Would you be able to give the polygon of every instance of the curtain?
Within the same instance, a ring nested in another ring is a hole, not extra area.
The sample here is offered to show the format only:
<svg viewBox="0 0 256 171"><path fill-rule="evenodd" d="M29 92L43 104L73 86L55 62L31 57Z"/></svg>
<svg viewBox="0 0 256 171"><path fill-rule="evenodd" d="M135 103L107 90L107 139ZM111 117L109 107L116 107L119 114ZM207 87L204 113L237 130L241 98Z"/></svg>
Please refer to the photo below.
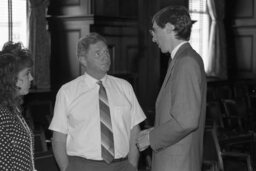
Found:
<svg viewBox="0 0 256 171"><path fill-rule="evenodd" d="M49 2L48 0L29 0L29 48L31 51L33 56L34 64L33 71L34 79L33 86L37 89L49 89L50 87L50 35L47 29L46 10L48 6Z"/></svg>
<svg viewBox="0 0 256 171"><path fill-rule="evenodd" d="M226 79L227 77L227 67L226 62L227 58L226 53L226 40L224 26L223 20L224 18L224 13L225 1L221 0L207 0L207 6L211 20L210 30L209 43L209 66L206 71L208 76L219 77L217 78Z"/></svg>

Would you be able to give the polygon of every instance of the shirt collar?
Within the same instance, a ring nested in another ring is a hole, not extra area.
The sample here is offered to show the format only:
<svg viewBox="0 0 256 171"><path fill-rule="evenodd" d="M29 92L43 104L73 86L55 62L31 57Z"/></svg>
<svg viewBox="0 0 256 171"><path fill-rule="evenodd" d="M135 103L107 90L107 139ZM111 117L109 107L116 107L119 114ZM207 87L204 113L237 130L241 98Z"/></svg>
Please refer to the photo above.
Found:
<svg viewBox="0 0 256 171"><path fill-rule="evenodd" d="M175 47L171 53L171 58L173 59L179 48L184 44L188 42L189 41L185 41L183 42L182 42L178 45Z"/></svg>
<svg viewBox="0 0 256 171"><path fill-rule="evenodd" d="M91 87L96 86L94 85L98 83L96 82L100 81L91 76L85 72L84 74L84 78L88 86ZM104 86L107 79L107 75L106 75L101 79L99 80L102 81L102 83Z"/></svg>

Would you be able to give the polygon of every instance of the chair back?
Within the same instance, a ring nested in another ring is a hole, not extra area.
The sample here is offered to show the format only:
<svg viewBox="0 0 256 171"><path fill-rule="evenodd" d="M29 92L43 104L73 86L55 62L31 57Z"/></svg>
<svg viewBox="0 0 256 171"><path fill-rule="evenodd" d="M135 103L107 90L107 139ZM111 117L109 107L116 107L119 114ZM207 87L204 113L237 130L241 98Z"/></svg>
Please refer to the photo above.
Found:
<svg viewBox="0 0 256 171"><path fill-rule="evenodd" d="M208 103L207 101L206 116L206 126L213 127L217 127L224 128L223 114L222 113L220 102L216 101L209 101Z"/></svg>
<svg viewBox="0 0 256 171"><path fill-rule="evenodd" d="M48 150L46 141L45 137L45 133L44 130L39 130L41 131L34 131L34 147L35 153L47 152L46 151Z"/></svg>
<svg viewBox="0 0 256 171"><path fill-rule="evenodd" d="M204 163L208 162L217 163L214 165L217 165L216 167L214 166L214 171L231 171L235 170L244 171L253 171L253 169L250 155L246 153L241 153L234 151L229 151L231 152L225 151L221 151L221 149L217 135L216 129L214 128L210 128L212 129L206 129L204 133L204 144L203 159Z"/></svg>
<svg viewBox="0 0 256 171"><path fill-rule="evenodd" d="M224 169L221 151L218 141L215 128L210 128L212 129L206 129L204 133L204 139L203 160L206 161L213 162L217 164L217 167L219 171L223 171Z"/></svg>

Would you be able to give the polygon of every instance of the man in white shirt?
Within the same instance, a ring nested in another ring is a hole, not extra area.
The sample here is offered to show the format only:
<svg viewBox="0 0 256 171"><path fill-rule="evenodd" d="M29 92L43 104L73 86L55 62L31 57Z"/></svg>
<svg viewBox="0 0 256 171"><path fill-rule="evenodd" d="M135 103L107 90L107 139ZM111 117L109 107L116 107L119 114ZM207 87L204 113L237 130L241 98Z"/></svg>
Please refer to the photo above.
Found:
<svg viewBox="0 0 256 171"><path fill-rule="evenodd" d="M86 69L85 74L63 85L58 92L56 99L54 111L54 116L50 125L49 129L53 131L53 137L52 141L54 154L61 171L136 171L137 169L139 154L136 144L136 136L140 130L139 123L145 120L145 116L138 102L131 85L126 81L122 79L108 75L107 74L111 63L106 41L102 36L96 33L91 33L85 37L80 39L78 43L77 53L79 61ZM100 88L99 81L101 81L106 93L108 107L111 119L110 119L112 130L113 147L112 151L113 159L108 162L102 155L102 134L101 136L102 124L101 111L99 101L99 92Z"/></svg>

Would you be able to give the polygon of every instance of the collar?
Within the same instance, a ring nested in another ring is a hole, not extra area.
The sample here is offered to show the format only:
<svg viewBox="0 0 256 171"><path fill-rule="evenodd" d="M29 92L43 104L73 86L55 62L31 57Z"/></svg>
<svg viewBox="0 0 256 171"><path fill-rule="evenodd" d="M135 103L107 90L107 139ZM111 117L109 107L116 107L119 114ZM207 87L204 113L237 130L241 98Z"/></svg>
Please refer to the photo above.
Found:
<svg viewBox="0 0 256 171"><path fill-rule="evenodd" d="M171 53L171 58L173 59L175 55L179 49L183 44L188 43L188 41L184 41L182 42L175 47Z"/></svg>
<svg viewBox="0 0 256 171"><path fill-rule="evenodd" d="M87 85L90 87L92 87L96 85L99 80L98 80L93 77L85 72L84 75L84 80L85 80ZM101 79L100 80L101 80L103 85L105 86L106 85L107 75L106 75Z"/></svg>

